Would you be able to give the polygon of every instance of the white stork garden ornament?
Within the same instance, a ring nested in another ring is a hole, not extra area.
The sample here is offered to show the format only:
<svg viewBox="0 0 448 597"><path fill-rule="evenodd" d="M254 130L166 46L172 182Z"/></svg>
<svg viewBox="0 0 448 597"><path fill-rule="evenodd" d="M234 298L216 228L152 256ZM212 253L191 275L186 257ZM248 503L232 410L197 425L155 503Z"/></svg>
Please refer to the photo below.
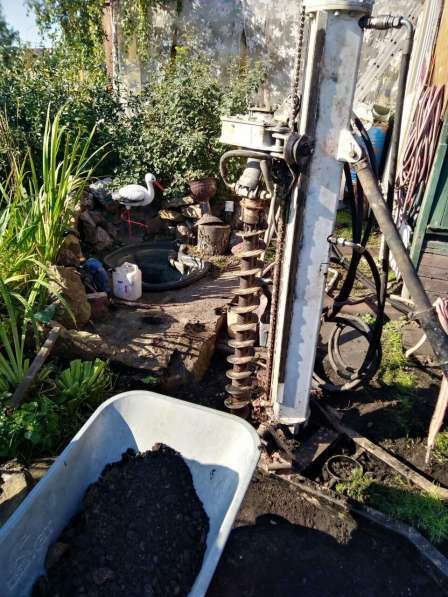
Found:
<svg viewBox="0 0 448 597"><path fill-rule="evenodd" d="M144 224L131 220L130 211L132 207L144 207L148 205L154 200L155 194L154 186L157 186L163 193L163 188L152 173L147 173L145 176L146 189L143 185L131 184L121 187L115 195L114 199L121 203L124 207L126 211L123 218L128 224L129 236L131 236L132 228L132 224L144 227Z"/></svg>

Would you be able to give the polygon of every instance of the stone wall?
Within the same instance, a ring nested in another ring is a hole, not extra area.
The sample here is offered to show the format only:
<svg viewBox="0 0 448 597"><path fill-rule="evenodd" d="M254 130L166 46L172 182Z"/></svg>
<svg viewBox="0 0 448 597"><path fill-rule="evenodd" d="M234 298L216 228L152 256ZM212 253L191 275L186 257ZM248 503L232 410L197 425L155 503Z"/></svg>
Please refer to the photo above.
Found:
<svg viewBox="0 0 448 597"><path fill-rule="evenodd" d="M231 59L248 56L265 63L268 77L260 99L265 103L277 103L289 94L291 78L296 50L297 28L296 22L301 0L183 0L181 13L177 14L175 10L155 10L151 17L151 31L149 35L149 60L142 66L133 46L125 53L120 51L120 70L121 78L129 88L136 90L146 81L149 73L168 60L174 45L191 45L207 52L215 62L218 70L222 70ZM372 102L379 95L387 100L391 95L398 70L398 52L387 71L372 87L372 92L367 99ZM381 45L390 34L389 32L368 32L362 59L361 73L381 55ZM394 0L393 14L407 14L417 5L421 5L421 0ZM391 13L390 0L376 0L374 14Z"/></svg>
<svg viewBox="0 0 448 597"><path fill-rule="evenodd" d="M121 78L129 88L137 90L140 84L144 84L148 73L157 68L169 59L173 45L189 45L205 51L216 64L218 71L222 70L231 60L247 56L265 63L268 76L262 99L267 102L276 101L289 93L290 75L293 67L296 44L295 21L298 10L298 0L224 0L184 0L182 12L178 16L174 10L159 10L153 13L149 45L150 60L142 66L133 48L128 53L121 52L120 67Z"/></svg>

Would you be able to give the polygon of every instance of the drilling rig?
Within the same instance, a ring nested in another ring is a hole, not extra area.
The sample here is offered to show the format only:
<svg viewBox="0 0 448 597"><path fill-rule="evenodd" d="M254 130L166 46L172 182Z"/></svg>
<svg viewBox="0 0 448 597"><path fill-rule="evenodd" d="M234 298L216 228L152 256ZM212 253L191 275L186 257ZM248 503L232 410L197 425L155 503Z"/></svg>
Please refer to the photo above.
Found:
<svg viewBox="0 0 448 597"><path fill-rule="evenodd" d="M381 334L388 279L388 250L392 251L407 288L411 290L417 319L426 332L445 374L448 370L448 350L447 339L420 282L393 221L392 212L403 103L413 39L413 25L405 18L388 16L370 17L374 0L302 0L297 20L297 51L287 110L253 109L248 115L222 118L221 143L235 147L222 155L220 167L224 183L241 202L240 233L243 242L236 248L241 264L233 309L237 321L231 326L235 337L229 342L234 352L228 359L229 364L226 406L232 413L247 416L257 395L254 367L259 298L263 285L263 258L268 238L262 224L268 212L276 230L277 247L271 294L270 331L268 343L264 407L269 419L296 429L309 418L310 390L316 381L315 362L331 250L344 243L353 251L350 270L356 271L361 258L365 258L373 274L378 302L378 316L373 327L340 315L337 300L329 313L337 323L333 346L336 369L346 380L339 386L322 383L328 390L355 389L372 378L381 361ZM405 31L397 93L395 121L389 156L389 178L384 198L371 156L353 134L354 125L362 132L362 124L353 114L353 102L365 29L387 30L401 27ZM344 188L343 173L348 180L356 169L362 195L352 201L368 199L370 213L364 237L347 243L333 235L339 199ZM338 345L343 327L353 328L369 342L364 363L357 369L344 363ZM381 274L366 247L368 235L375 221L384 235L386 247ZM229 179L229 164L234 158L244 162L240 177L235 182ZM339 297L348 299L354 279L345 281Z"/></svg>
<svg viewBox="0 0 448 597"><path fill-rule="evenodd" d="M267 361L267 382L273 414L281 423L293 425L306 421L326 276L329 262L329 246L327 240L334 228L342 177L341 144L347 141L363 36L360 19L370 14L373 2L369 0L307 0L301 5L298 17L297 50L287 116L256 108L247 116L222 119L221 143L237 147L221 156L221 173L226 184L241 201L242 247L237 255L241 258L240 283L235 292L238 300L233 309L237 315L237 323L232 327L236 337L230 342L235 353L228 359L230 364L227 405L230 410L245 415L254 396L253 370L256 321L262 266L259 260L265 249L261 236L260 218L269 208L277 217L277 257L274 271L269 346ZM228 180L228 162L234 158L247 159L242 175L235 183Z"/></svg>

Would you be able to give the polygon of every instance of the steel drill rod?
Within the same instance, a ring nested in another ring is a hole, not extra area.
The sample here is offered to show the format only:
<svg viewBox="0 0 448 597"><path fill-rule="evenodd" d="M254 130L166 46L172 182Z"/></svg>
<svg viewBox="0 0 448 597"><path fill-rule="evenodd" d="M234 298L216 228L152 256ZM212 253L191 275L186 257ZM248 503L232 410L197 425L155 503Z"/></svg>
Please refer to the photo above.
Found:
<svg viewBox="0 0 448 597"><path fill-rule="evenodd" d="M368 160L364 158L354 165L357 172L359 181L387 244L393 255L403 279L416 308L415 315L425 332L438 361L439 366L447 377L448 375L448 337L441 325L437 315L429 299L397 229L391 213L383 197L377 180Z"/></svg>

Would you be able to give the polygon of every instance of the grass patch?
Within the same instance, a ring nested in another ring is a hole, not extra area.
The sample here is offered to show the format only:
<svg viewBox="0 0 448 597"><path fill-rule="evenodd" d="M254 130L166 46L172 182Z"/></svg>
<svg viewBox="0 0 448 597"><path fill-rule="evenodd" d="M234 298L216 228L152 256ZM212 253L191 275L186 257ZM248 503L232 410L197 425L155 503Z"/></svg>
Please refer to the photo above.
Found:
<svg viewBox="0 0 448 597"><path fill-rule="evenodd" d="M444 431L437 434L433 453L434 456L437 461L442 464L446 463L448 460L448 431Z"/></svg>
<svg viewBox="0 0 448 597"><path fill-rule="evenodd" d="M398 406L395 410L395 418L399 425L406 431L412 423L412 415L415 403L416 397L414 390L416 386L416 382L414 374L406 368L407 362L401 339L401 328L404 322L398 321L392 321L385 324L382 337L382 348L383 354L379 377L380 383L390 389L392 399L398 401Z"/></svg>
<svg viewBox="0 0 448 597"><path fill-rule="evenodd" d="M444 503L436 493L418 493L405 489L384 486L374 483L368 489L370 505L385 513L408 523L421 531L435 544L439 543L448 538L448 510Z"/></svg>
<svg viewBox="0 0 448 597"><path fill-rule="evenodd" d="M401 332L402 322L398 321L390 321L384 325L382 337L382 341L383 355L381 369L382 373L399 369L405 366L407 362L403 348L401 338Z"/></svg>
<svg viewBox="0 0 448 597"><path fill-rule="evenodd" d="M265 261L268 265L269 264L275 261L276 255L276 246L271 243L267 248L265 254Z"/></svg>
<svg viewBox="0 0 448 597"><path fill-rule="evenodd" d="M142 383L143 383L150 386L154 386L158 384L159 380L157 377L150 375L148 375L141 379Z"/></svg>
<svg viewBox="0 0 448 597"><path fill-rule="evenodd" d="M407 523L419 530L435 544L440 543L448 538L448 510L437 493L421 492L412 491L406 483L400 478L394 480L400 487L386 486L376 482L370 473L365 473L359 469L353 472L350 480L338 483L336 487L336 491L362 503L367 503L383 513Z"/></svg>
<svg viewBox="0 0 448 597"><path fill-rule="evenodd" d="M336 231L338 235L348 240L352 240L353 236L352 223L352 217L350 212L345 209L340 209L342 210L338 210L336 217L335 231Z"/></svg>
<svg viewBox="0 0 448 597"><path fill-rule="evenodd" d="M369 488L373 482L373 477L368 473L364 473L362 469L356 468L353 472L350 479L347 481L343 481L336 484L336 492L343 494L359 502L363 503L366 501Z"/></svg>
<svg viewBox="0 0 448 597"><path fill-rule="evenodd" d="M376 316L371 313L363 313L359 315L358 315L362 321L371 327L373 326L376 320Z"/></svg>

